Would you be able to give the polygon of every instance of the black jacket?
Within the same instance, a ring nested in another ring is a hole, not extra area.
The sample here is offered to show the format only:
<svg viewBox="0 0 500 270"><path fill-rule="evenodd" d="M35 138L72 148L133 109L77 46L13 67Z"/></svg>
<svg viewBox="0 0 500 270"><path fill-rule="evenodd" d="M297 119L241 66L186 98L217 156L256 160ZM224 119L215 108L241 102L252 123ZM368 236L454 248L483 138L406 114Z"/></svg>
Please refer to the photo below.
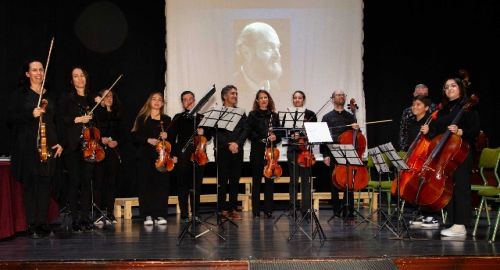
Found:
<svg viewBox="0 0 500 270"><path fill-rule="evenodd" d="M134 143L138 148L138 152L139 158L143 159L154 160L158 157L155 147L151 145L147 142L147 139L152 138L159 138L161 130L160 121L163 121L163 126L165 131L167 130L171 122L171 118L166 115L161 115L161 120L154 120L149 117L144 121L144 118L138 119L138 123L137 130L132 133ZM172 141L169 135L166 140L172 145Z"/></svg>

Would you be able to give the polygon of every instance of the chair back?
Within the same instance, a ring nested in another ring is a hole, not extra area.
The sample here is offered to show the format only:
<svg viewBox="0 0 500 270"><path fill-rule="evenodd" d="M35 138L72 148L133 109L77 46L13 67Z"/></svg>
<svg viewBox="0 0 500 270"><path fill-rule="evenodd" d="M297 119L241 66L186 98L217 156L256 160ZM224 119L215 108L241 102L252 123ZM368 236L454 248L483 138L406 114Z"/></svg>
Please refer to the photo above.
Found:
<svg viewBox="0 0 500 270"><path fill-rule="evenodd" d="M484 148L482 149L478 165L480 170L480 174L483 181L484 185L488 185L488 181L487 178L484 173L484 170L493 170L494 177L497 182L497 187L499 187L500 189L500 179L498 173L498 169L500 157L500 147L498 148Z"/></svg>

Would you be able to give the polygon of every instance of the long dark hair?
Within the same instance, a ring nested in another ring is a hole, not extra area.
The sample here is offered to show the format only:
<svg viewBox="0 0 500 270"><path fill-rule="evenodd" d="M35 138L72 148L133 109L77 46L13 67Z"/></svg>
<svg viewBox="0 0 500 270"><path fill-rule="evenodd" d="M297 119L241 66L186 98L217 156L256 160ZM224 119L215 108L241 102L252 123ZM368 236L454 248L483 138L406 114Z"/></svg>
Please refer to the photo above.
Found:
<svg viewBox="0 0 500 270"><path fill-rule="evenodd" d="M72 74L75 69L81 69L86 79L86 82L84 91L84 95L87 96L90 94L90 81L88 73L86 69L81 66L77 65L72 67L69 76L69 80L71 87L70 86L71 92L72 92L76 94L76 89L73 84L73 81Z"/></svg>
<svg viewBox="0 0 500 270"><path fill-rule="evenodd" d="M459 98L459 102L462 103L466 102L468 98L467 95L466 88L463 83L461 79L457 78L449 78L447 79L446 79L443 85L442 96L442 104L443 106L447 106L450 102L446 94L445 86L447 81L449 80L453 80L457 84L459 88L459 92L460 96Z"/></svg>
<svg viewBox="0 0 500 270"><path fill-rule="evenodd" d="M36 62L40 62L45 69L45 67L43 63L40 59L36 58L32 58L23 63L18 80L18 87L29 89L30 85L30 79L26 76L26 72L28 72L30 68L30 64Z"/></svg>
<svg viewBox="0 0 500 270"><path fill-rule="evenodd" d="M115 91L111 91L108 95L112 95L113 99L113 103L111 107L112 114L116 116L116 117L120 117L121 115L121 103ZM99 96L103 97L104 94L107 89L104 89L99 92Z"/></svg>
<svg viewBox="0 0 500 270"><path fill-rule="evenodd" d="M275 109L275 104L271 96L268 91L260 89L257 93L256 93L253 105L253 110L255 111L259 110L258 98L259 94L263 93L267 95L268 99L268 107L267 109L272 112L275 112L276 108Z"/></svg>

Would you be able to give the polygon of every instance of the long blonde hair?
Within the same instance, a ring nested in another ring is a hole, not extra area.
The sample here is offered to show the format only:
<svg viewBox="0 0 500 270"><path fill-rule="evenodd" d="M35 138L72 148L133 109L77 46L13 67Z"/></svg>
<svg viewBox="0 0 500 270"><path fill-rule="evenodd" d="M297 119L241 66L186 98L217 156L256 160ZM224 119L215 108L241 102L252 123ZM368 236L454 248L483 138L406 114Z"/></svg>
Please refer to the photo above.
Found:
<svg viewBox="0 0 500 270"><path fill-rule="evenodd" d="M148 118L149 117L151 117L151 102L154 95L158 95L162 98L163 104L163 105L160 109L160 115L163 115L165 101L162 92L152 92L140 110L134 122L133 129L132 127L132 132L133 132L137 131L138 127L138 123L140 119L143 119L144 124Z"/></svg>

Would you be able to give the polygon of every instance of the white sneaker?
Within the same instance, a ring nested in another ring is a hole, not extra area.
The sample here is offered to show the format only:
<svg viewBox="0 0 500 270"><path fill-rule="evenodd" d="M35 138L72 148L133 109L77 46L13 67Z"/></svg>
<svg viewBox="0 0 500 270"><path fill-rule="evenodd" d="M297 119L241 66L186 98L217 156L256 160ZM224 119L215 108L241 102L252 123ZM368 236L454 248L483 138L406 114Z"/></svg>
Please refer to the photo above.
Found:
<svg viewBox="0 0 500 270"><path fill-rule="evenodd" d="M413 220L409 221L410 226L415 227L420 227L422 225L424 218L424 216L420 216L418 217Z"/></svg>
<svg viewBox="0 0 500 270"><path fill-rule="evenodd" d="M149 226L153 225L154 224L151 216L147 216L144 222L144 225Z"/></svg>
<svg viewBox="0 0 500 270"><path fill-rule="evenodd" d="M427 216L423 221L421 226L425 228L439 228L440 225L438 220L431 216Z"/></svg>
<svg viewBox="0 0 500 270"><path fill-rule="evenodd" d="M105 225L103 224L105 223L101 220L97 220L99 221L95 221L94 224L94 225L99 226Z"/></svg>
<svg viewBox="0 0 500 270"><path fill-rule="evenodd" d="M466 236L467 232L465 226L463 225L454 224L454 225L447 229L444 229L440 231L441 235L446 236Z"/></svg>
<svg viewBox="0 0 500 270"><path fill-rule="evenodd" d="M165 225L167 224L167 220L165 218L161 217L157 217L157 219L155 221L156 224L159 225Z"/></svg>

